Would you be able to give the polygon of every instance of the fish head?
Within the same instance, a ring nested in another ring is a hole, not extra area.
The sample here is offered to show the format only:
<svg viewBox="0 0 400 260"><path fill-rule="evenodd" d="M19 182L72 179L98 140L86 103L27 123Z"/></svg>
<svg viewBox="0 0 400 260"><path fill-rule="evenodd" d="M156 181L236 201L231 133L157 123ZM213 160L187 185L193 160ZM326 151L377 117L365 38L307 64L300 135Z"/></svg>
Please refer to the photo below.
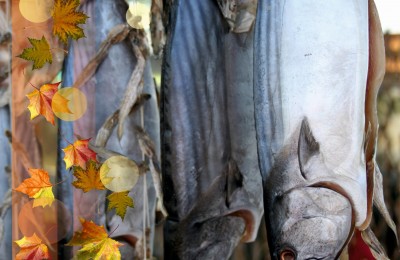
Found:
<svg viewBox="0 0 400 260"><path fill-rule="evenodd" d="M272 259L286 260L303 259L336 259L350 238L354 228L354 221L352 207L349 199L336 191L326 187L315 187L308 185L307 177L322 171L329 171L323 162L322 158L319 154L319 146L312 134L306 119L301 126L299 138L294 138L296 143L277 157L275 163L265 187L265 211L267 226L268 240Z"/></svg>
<svg viewBox="0 0 400 260"><path fill-rule="evenodd" d="M290 190L291 191L276 199L271 208L273 214L269 213L269 227L268 231L271 251L275 259L289 260L293 259L335 259L340 253L352 230L352 213L351 206L348 200L337 192L324 188L307 187Z"/></svg>

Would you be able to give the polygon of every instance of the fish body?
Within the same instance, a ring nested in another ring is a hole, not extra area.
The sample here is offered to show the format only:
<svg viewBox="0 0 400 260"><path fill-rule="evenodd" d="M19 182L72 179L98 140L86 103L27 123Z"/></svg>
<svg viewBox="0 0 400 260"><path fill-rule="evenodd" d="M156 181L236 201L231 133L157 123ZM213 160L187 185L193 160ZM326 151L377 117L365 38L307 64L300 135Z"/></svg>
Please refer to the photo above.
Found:
<svg viewBox="0 0 400 260"><path fill-rule="evenodd" d="M370 36L369 5L368 1L287 1L260 1L258 8L254 50L256 63L254 92L259 158L264 184L264 199L270 250L273 259L332 259L337 257L350 238L355 227L363 231L369 225L372 200L373 183L367 170L365 143L371 140L367 133L370 118L365 114L366 100L371 103L367 89L367 81L373 80L368 76L370 56Z"/></svg>
<svg viewBox="0 0 400 260"><path fill-rule="evenodd" d="M169 21L163 66L161 108L163 192L165 204L169 215L167 219L164 232L165 242L165 259L227 259L239 241L251 241L255 238L262 214L262 186L258 163L253 104L253 31L242 34L232 33L216 2L208 0L204 1L179 0L174 2L169 11Z"/></svg>

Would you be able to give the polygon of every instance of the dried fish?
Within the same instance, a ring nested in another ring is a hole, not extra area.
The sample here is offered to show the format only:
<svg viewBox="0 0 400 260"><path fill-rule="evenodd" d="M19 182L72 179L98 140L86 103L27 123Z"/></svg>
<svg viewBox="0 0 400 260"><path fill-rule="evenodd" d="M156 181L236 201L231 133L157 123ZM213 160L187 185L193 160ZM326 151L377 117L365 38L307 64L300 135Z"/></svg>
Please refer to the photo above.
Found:
<svg viewBox="0 0 400 260"><path fill-rule="evenodd" d="M255 72L257 79L254 87L259 157L264 181L264 192L266 219L272 259L277 259L285 257L301 259L314 258L337 258L350 239L355 228L364 231L364 238L379 257L384 257L384 251L368 228L371 216L373 194L379 208L391 227L395 229L384 205L381 189L380 181L375 163L375 151L377 128L376 105L376 93L382 81L384 69L383 39L379 21L373 1L356 3L343 0L323 3L287 1L260 1L256 26L255 62L260 65ZM329 17L341 14L341 19L332 24ZM297 26L285 26L289 22ZM322 36L321 31L330 31ZM318 15L311 11L318 9ZM353 37L356 30L358 37Z"/></svg>

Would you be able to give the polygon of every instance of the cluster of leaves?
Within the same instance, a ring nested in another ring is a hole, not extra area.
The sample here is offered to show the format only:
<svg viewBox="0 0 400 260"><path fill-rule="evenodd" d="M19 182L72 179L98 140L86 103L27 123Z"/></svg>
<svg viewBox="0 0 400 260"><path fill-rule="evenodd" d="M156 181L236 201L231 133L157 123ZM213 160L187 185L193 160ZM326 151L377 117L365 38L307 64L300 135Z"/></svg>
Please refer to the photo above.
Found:
<svg viewBox="0 0 400 260"><path fill-rule="evenodd" d="M98 226L92 221L88 221L81 218L82 230L75 233L71 240L65 245L70 246L83 246L77 252L76 258L81 259L121 259L121 255L119 249L119 247L123 245L117 241L110 238L103 226ZM31 237L24 237L21 239L14 242L21 248L20 252L16 255L16 260L29 259L49 259L50 257L47 245L43 243L41 239L34 233Z"/></svg>
<svg viewBox="0 0 400 260"><path fill-rule="evenodd" d="M96 159L96 153L88 147L90 139L78 140L63 149L65 155L64 159L67 169L71 168L76 179L72 184L76 188L87 192L94 189L99 190L106 189L100 178L100 164ZM82 246L77 255L78 259L120 259L121 257L118 247L122 245L108 236L104 226L97 226L94 222L81 219L83 228L81 232L76 232L72 239L67 245L74 246ZM55 0L51 14L53 22L52 34L66 45L69 38L76 40L85 37L84 30L78 25L86 23L87 15L76 10L80 4L80 0ZM61 95L57 95L58 88L61 82L45 84L38 88L32 85L36 89L28 94L29 103L28 108L31 115L31 120L40 115L44 116L47 121L54 125L55 123L54 117L55 113L71 113L68 107L69 100ZM48 172L43 169L27 169L31 176L24 180L15 190L25 194L33 199L33 207L51 207L55 199L53 192L53 187ZM53 59L51 46L43 35L41 39L27 38L32 47L25 48L18 57L33 62L33 70L42 68L47 63L52 64ZM14 242L21 248L15 259L50 259L48 247L35 233L31 236L26 236ZM128 195L128 191L113 193L107 197L110 202L107 210L116 209L116 214L124 218L128 206L133 208L133 201Z"/></svg>
<svg viewBox="0 0 400 260"><path fill-rule="evenodd" d="M69 38L76 40L85 36L83 29L77 25L81 24L85 24L88 16L82 12L76 11L80 4L80 0L55 0L52 12L53 23L53 27L52 31L54 36L56 36L65 44L67 44ZM40 39L27 38L33 47L29 48L25 48L21 54L16 56L29 61L33 61L33 69L40 69L47 63L52 63L52 52L47 40L44 36Z"/></svg>
<svg viewBox="0 0 400 260"><path fill-rule="evenodd" d="M67 245L72 246L82 246L82 248L78 250L77 255L77 259L120 259L121 257L120 252L118 248L123 245L117 241L110 238L109 237L104 227L96 225L94 222L80 219L82 226L82 232L75 232L75 233L71 240Z"/></svg>
<svg viewBox="0 0 400 260"><path fill-rule="evenodd" d="M75 188L80 189L85 193L94 190L105 190L104 181L101 180L100 175L100 168L103 165L96 161L96 153L88 147L90 139L83 140L78 140L64 148L63 150L65 154L64 159L67 169L72 167L73 175L75 176L76 180L72 183ZM122 192L115 192L106 197L109 201L108 210L111 210L115 208L117 216L118 214L123 220L128 207L135 207L132 198L128 196L129 191L124 191ZM107 168L107 165L103 166Z"/></svg>
<svg viewBox="0 0 400 260"><path fill-rule="evenodd" d="M65 154L64 159L67 169L71 168L76 179L72 184L77 188L87 192L91 190L104 190L105 188L100 178L100 168L101 164L96 161L96 153L88 147L90 139L78 140L63 149ZM118 248L121 244L109 238L103 226L98 226L91 221L81 220L83 228L82 232L76 232L73 238L67 245L73 246L78 245L82 246L77 256L86 259L99 259L104 256L108 259L120 259L120 254ZM48 172L42 169L29 169L31 177L24 180L15 190L23 193L34 199L33 203L33 207L43 206L41 207L51 206L55 198L52 190L52 186ZM42 243L42 240L34 234L32 237L24 237L20 240L14 241L20 246L21 250L17 255L17 259L31 259L47 259L48 255L48 250L46 245ZM106 197L109 201L108 210L115 209L117 215L124 219L128 207L134 207L132 198L128 196L129 190L122 192L115 192ZM28 258L23 257L30 256Z"/></svg>
<svg viewBox="0 0 400 260"><path fill-rule="evenodd" d="M134 208L134 201L129 195L129 191L136 183L139 177L139 168L136 163L123 156L112 156L109 160L109 166L106 162L102 164L96 160L97 154L89 148L89 138L70 143L63 150L65 154L64 159L66 169L70 169L75 179L71 184L77 189L81 189L84 193L94 190L103 190L108 189L114 192L107 196L108 204L108 211L115 210L116 214L123 220L129 207ZM120 259L120 253L118 248L122 245L108 236L104 227L96 225L93 221L81 219L82 231L75 233L72 239L67 245L72 246L82 246L77 255L78 259ZM85 36L84 31L79 25L86 23L87 15L77 10L80 0L55 0L51 14L53 22L52 32L62 43L67 44L69 39L77 40ZM41 115L50 123L55 125L55 115L62 113L73 114L68 107L69 100L59 93L60 82L45 84L38 88L31 84L35 90L28 94L29 103L28 108L31 115L31 120ZM43 169L27 169L31 176L23 181L15 190L25 194L33 199L33 207L51 207L55 199L53 192L53 187L48 172ZM32 47L26 48L18 57L33 62L33 70L42 68L46 63L52 64L53 58L51 45L43 35L41 39L27 38ZM35 234L31 236L26 236L14 242L21 248L20 252L16 255L16 259L49 259L48 240ZM139 66L138 75L143 73ZM129 30L123 30L126 35Z"/></svg>

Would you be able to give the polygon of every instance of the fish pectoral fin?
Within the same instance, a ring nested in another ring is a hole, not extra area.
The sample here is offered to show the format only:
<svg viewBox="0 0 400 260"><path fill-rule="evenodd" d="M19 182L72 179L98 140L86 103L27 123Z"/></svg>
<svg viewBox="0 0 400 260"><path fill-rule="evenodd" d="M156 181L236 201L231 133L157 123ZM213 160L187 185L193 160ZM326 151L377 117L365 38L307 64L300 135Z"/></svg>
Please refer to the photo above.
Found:
<svg viewBox="0 0 400 260"><path fill-rule="evenodd" d="M385 203L384 201L383 186L383 180L382 175L378 166L376 165L375 164L374 184L373 203L385 220L387 224L394 233L396 237L397 246L399 243L396 226L389 213Z"/></svg>
<svg viewBox="0 0 400 260"><path fill-rule="evenodd" d="M361 232L362 237L364 241L369 247L371 252L376 259L383 260L389 260L384 249L378 240L373 232L369 226L368 228Z"/></svg>
<svg viewBox="0 0 400 260"><path fill-rule="evenodd" d="M298 145L298 156L300 169L301 173L305 179L307 179L305 174L307 170L307 166L310 160L313 156L319 155L320 151L319 150L319 143L318 143L313 135L307 119L308 118L304 118L302 121L299 138Z"/></svg>
<svg viewBox="0 0 400 260"><path fill-rule="evenodd" d="M232 197L235 191L240 188L243 187L243 176L240 170L235 161L231 159L228 163L226 167L225 173L226 175L226 205L229 209L232 199Z"/></svg>

